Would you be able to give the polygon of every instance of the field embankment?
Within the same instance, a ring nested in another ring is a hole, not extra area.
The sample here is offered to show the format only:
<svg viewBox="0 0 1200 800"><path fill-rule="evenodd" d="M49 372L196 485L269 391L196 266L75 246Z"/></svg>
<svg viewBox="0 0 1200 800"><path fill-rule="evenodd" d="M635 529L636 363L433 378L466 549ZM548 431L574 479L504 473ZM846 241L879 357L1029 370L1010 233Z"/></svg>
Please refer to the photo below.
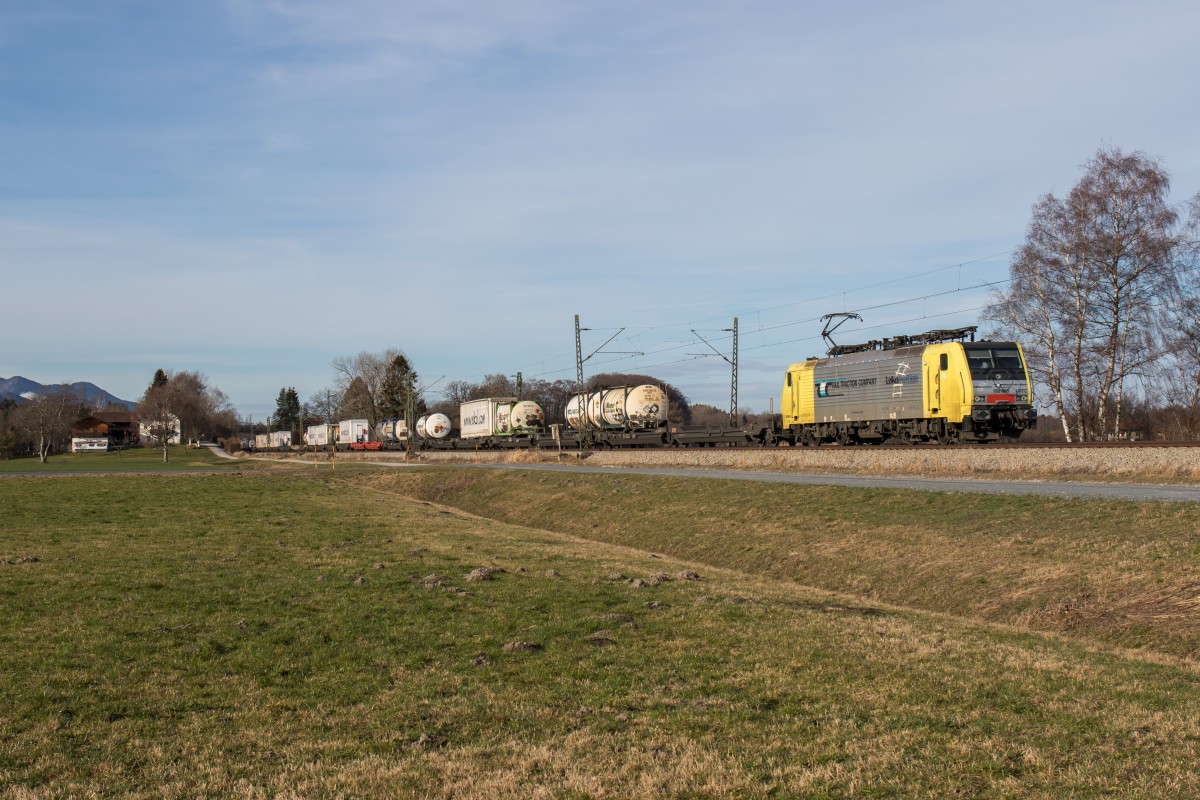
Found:
<svg viewBox="0 0 1200 800"><path fill-rule="evenodd" d="M775 487L728 519L724 502L689 482L540 475L506 489L483 474L415 484L404 475L288 469L229 475L71 478L0 480L0 674L0 798L100 797L764 797L1194 797L1200 794L1200 683L1191 663L1126 655L1088 644L836 595L799 585L794 574L761 568L777 551L765 522L790 503L827 527L867 564L867 527L897 514L962 521L936 499L852 494L870 519L803 509L829 496L801 494L761 507ZM401 496L400 492L424 495L580 535L496 522ZM1169 574L1176 552L1126 553L1125 569L1161 559ZM693 516L678 519L668 493L692 492ZM1029 515L996 537L1030 536L1039 521ZM1010 544L1053 551L1051 538ZM1044 520L1065 527L1069 507ZM631 526L647 523L652 548ZM629 499L617 517L609 500Z"/></svg>
<svg viewBox="0 0 1200 800"><path fill-rule="evenodd" d="M1053 498L763 484L707 479L480 470L410 470L363 477L371 485L446 504L495 519L621 545L879 601L1029 629L1066 634L1100 643L1200 659L1200 584L1194 568L1200 560L1200 509L1194 505L1089 501Z"/></svg>
<svg viewBox="0 0 1200 800"><path fill-rule="evenodd" d="M675 467L875 475L933 476L990 478L1112 480L1124 482L1200 483L1200 447L1107 447L1093 448L976 446L972 447L830 447L710 448L599 450L588 453L583 462L591 466L622 467ZM425 451L417 456L420 463L554 463L579 460L577 451L519 450L506 451ZM335 459L349 462L406 461L403 452L339 453ZM301 454L300 458L327 462L329 454Z"/></svg>

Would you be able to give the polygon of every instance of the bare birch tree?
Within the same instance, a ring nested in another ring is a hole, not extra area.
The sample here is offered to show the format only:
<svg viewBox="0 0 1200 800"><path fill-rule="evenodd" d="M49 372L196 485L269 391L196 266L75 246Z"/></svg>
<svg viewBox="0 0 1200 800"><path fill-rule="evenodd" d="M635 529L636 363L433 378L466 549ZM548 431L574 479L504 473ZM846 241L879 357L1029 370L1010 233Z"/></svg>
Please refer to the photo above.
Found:
<svg viewBox="0 0 1200 800"><path fill-rule="evenodd" d="M1012 263L1010 288L995 297L983 317L997 323L997 334L1025 343L1030 369L1037 381L1048 388L1068 441L1107 438L1119 432L1130 379L1142 375L1162 353L1160 306L1174 284L1176 252L1180 244L1177 215L1166 202L1170 178L1158 162L1142 153L1126 154L1114 148L1101 149L1085 166L1085 174L1064 200L1048 193L1035 204L1025 241Z"/></svg>
<svg viewBox="0 0 1200 800"><path fill-rule="evenodd" d="M1163 433L1170 438L1195 438L1200 436L1200 192L1190 201L1190 213L1177 250L1176 265L1177 282L1166 306L1167 323L1164 343L1167 353L1154 370L1150 383L1153 388L1156 405L1160 407L1165 424Z"/></svg>

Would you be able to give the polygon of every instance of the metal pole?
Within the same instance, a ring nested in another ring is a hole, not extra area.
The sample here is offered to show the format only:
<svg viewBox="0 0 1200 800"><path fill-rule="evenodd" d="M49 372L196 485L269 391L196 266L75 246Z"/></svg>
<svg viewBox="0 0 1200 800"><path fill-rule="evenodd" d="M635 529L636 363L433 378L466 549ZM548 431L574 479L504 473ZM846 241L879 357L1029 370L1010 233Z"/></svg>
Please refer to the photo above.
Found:
<svg viewBox="0 0 1200 800"><path fill-rule="evenodd" d="M406 407L405 411L406 439L406 455L410 460L414 454L414 434L415 430L414 426L415 406L414 387L411 368L406 375Z"/></svg>
<svg viewBox="0 0 1200 800"><path fill-rule="evenodd" d="M732 330L732 371L730 417L732 427L737 427L738 395L738 318L734 316Z"/></svg>
<svg viewBox="0 0 1200 800"><path fill-rule="evenodd" d="M583 372L583 363L581 343L581 335L580 318L578 314L574 315L575 328L575 344L577 375L577 392L579 415L579 447L580 451L584 450L588 420L587 419L586 399L584 395Z"/></svg>

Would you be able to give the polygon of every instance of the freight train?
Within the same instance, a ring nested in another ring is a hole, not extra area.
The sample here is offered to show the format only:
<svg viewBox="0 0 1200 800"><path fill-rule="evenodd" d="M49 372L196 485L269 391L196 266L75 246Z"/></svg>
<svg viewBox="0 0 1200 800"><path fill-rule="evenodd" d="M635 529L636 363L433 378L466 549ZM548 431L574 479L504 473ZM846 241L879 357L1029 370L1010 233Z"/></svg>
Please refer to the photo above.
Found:
<svg viewBox="0 0 1200 800"><path fill-rule="evenodd" d="M410 431L404 419L386 419L371 429L365 420L344 420L335 425L310 426L303 439L309 449L457 449L703 446L802 446L934 442L944 444L1012 441L1037 424L1030 377L1021 344L1010 341L975 341L972 327L873 341L861 345L833 346L827 355L792 364L785 371L779 412L770 424L746 428L685 427L669 424L667 392L655 385L609 387L576 395L567 405L563 422L550 424L538 403L513 397L482 398L461 404L458 428L445 413L420 417Z"/></svg>

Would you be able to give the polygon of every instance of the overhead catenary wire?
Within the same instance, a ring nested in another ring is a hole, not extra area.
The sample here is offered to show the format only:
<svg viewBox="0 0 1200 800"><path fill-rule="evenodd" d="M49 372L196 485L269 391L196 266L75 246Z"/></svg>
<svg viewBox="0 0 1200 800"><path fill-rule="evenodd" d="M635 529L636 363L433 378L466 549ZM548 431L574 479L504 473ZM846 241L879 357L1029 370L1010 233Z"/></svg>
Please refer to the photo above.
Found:
<svg viewBox="0 0 1200 800"><path fill-rule="evenodd" d="M968 287L953 289L860 307L856 311L868 311L904 305L976 290L994 288L1011 282L1010 278L972 285ZM905 324L927 318L931 319L982 310L986 305L951 312L915 317L909 320L892 321L878 325L847 330L867 330ZM768 332L819 321L819 316L769 325L761 325L748 333L759 333L764 335ZM655 356L677 351L697 345L696 338L691 338L684 341L654 350L645 351L644 355ZM811 336L798 339L761 343L745 349L749 350L759 350L818 338ZM602 367L629 361L628 355L596 362L593 366ZM638 369L651 369L696 360L687 358L661 364L639 365ZM569 371L565 369L543 372L534 376L542 378L565 374ZM717 341L723 341L730 337L712 337Z"/></svg>
<svg viewBox="0 0 1200 800"><path fill-rule="evenodd" d="M1016 248L850 288L841 288L816 296L736 313L742 316L753 314L759 323L751 329L742 332L743 337L758 334L758 344L742 347L748 351L758 351L814 339L816 336L767 342L769 332L817 322L819 316L775 322L763 322L763 314L865 292L955 270L960 272L954 289L916 295L908 298L861 306L856 311L874 311L966 292L995 288L1011 282L1010 278L973 283L965 287L960 284L962 267L983 263L1014 254ZM636 339L637 347L614 358L595 362L594 367L611 366L638 360L635 368L639 370L655 369L690 362L692 358L679 359L650 364L641 363L640 359L679 351L697 344L695 336L684 335L692 327L729 318L723 315L703 317L697 320L629 328L627 332L617 327L591 327L596 332L618 331L606 344ZM574 354L564 353L547 357L520 368L529 378L546 380L573 373ZM857 329L866 330L905 324L925 318L932 319L979 310L987 306L978 306L973 308L897 321ZM647 333L674 329L678 334L652 343L642 343ZM469 381L472 376L463 376L450 381ZM714 340L721 341L730 338L718 336ZM564 364L561 368L553 368L556 363Z"/></svg>
<svg viewBox="0 0 1200 800"><path fill-rule="evenodd" d="M791 302L747 311L739 310L730 314L742 316L753 313L761 318L761 314L867 291L954 270L959 270L964 266L986 262L1017 252L1016 248L983 256L847 289L840 289L821 295ZM692 321L631 328L629 333L616 341L636 336L641 336L652 331L672 329L679 332L679 338L669 337L653 344L640 345L637 349L651 355L696 344L694 337L684 338L683 331L717 320L725 320L726 316L711 316ZM1001 285L1004 281L991 281L964 287L959 283L958 288L938 293L926 293L908 300L865 306L860 310L872 310L956 292ZM568 368L546 370L541 366L551 362L569 362L573 360L569 354L542 359L537 366L526 366L524 370L537 377L565 374ZM812 319L806 318L752 329L745 334L751 334L780 327L810 323ZM670 345L665 349L655 349L659 345Z"/></svg>

